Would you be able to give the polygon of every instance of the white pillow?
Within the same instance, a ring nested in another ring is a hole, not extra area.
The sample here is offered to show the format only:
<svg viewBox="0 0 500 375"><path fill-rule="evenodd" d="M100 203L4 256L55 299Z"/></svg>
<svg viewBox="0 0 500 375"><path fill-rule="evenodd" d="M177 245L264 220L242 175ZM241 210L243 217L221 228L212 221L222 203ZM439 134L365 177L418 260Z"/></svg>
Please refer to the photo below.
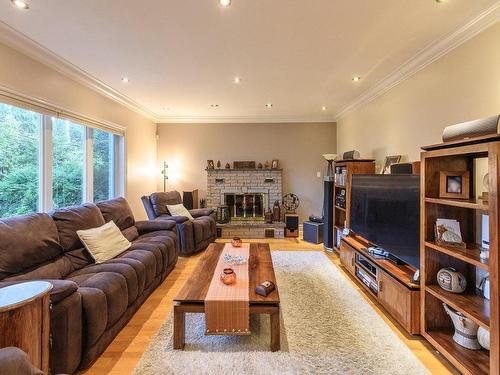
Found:
<svg viewBox="0 0 500 375"><path fill-rule="evenodd" d="M123 235L119 229L113 221L111 221L101 226L101 227L77 231L78 236L86 248L90 252L96 263L101 263L107 260L112 259L126 250L132 245Z"/></svg>
<svg viewBox="0 0 500 375"><path fill-rule="evenodd" d="M191 220L195 220L194 219L187 209L185 208L183 204L178 204L176 205L167 205L167 208L171 215L172 216L183 216L187 217Z"/></svg>

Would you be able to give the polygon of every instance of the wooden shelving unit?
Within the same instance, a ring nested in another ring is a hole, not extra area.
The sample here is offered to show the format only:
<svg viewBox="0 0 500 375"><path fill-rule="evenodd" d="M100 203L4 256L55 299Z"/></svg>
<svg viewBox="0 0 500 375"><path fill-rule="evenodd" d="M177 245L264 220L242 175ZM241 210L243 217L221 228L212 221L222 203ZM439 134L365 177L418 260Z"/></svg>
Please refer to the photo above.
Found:
<svg viewBox="0 0 500 375"><path fill-rule="evenodd" d="M371 174L375 173L375 159L357 159L353 160L340 160L334 162L334 172L336 173L341 170L345 171L341 183L336 176L333 196L334 200L333 205L334 203L333 224L334 222L333 236L334 250L339 251L340 244L338 238L338 234L344 229L344 223L346 223L349 228L350 212L350 194L351 176L354 174ZM346 198L345 207L338 206L337 203L336 196L344 190Z"/></svg>
<svg viewBox="0 0 500 375"><path fill-rule="evenodd" d="M499 168L500 164L500 141L496 138L486 138L482 140L469 140L425 147L421 155L421 329L423 336L444 356L464 374L500 374L500 315L498 278L499 266L498 247L499 201L497 195L500 184ZM451 320L444 310L443 303L460 312L481 326L490 331L490 350L469 350L455 343L453 339L454 328ZM439 197L439 178L441 171L455 171L459 172L469 170L471 199L462 200ZM435 224L437 218L454 219L459 221L463 240L467 244L465 248L441 245L435 242ZM437 272L444 267L454 267L467 278L467 290L461 294L449 293L437 285ZM475 200L475 159L487 158L489 178L489 201ZM479 255L480 247L477 242L481 230L478 221L480 214L489 214L490 256L489 260L482 260ZM486 271L490 274L490 300L485 299L476 289L476 274Z"/></svg>

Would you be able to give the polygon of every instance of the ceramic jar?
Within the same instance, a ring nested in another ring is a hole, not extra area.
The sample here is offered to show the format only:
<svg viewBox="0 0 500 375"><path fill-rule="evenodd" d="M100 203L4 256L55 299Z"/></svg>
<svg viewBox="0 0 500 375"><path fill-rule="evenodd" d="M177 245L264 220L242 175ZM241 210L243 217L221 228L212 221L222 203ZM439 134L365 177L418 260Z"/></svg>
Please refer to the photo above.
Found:
<svg viewBox="0 0 500 375"><path fill-rule="evenodd" d="M486 329L482 327L479 327L477 334L477 338L479 343L484 349L489 350L490 350L490 332Z"/></svg>
<svg viewBox="0 0 500 375"><path fill-rule="evenodd" d="M227 285L231 285L235 283L236 283L236 274L232 268L224 268L223 272L222 272L220 277L222 282Z"/></svg>
<svg viewBox="0 0 500 375"><path fill-rule="evenodd" d="M465 291L467 284L465 277L461 273L450 267L446 267L441 269L437 274L437 281L440 287L450 292L457 293L462 293Z"/></svg>
<svg viewBox="0 0 500 375"><path fill-rule="evenodd" d="M242 246L242 242L241 238L237 237L233 237L232 241L231 242L233 247L240 247Z"/></svg>
<svg viewBox="0 0 500 375"><path fill-rule="evenodd" d="M472 350L478 350L482 348L478 340L477 334L478 334L479 325L459 312L452 309L447 305L443 303L443 306L446 312L450 317L454 325L455 331L453 339L459 345Z"/></svg>

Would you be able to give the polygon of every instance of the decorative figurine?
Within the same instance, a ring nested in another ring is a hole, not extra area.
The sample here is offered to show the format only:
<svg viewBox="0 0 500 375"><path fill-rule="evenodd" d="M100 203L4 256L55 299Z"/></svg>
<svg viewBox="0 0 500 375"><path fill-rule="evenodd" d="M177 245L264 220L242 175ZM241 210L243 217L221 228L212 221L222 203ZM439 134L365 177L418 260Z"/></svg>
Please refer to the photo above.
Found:
<svg viewBox="0 0 500 375"><path fill-rule="evenodd" d="M259 162L257 168L259 169L263 169L263 167L262 163Z"/></svg>
<svg viewBox="0 0 500 375"><path fill-rule="evenodd" d="M227 163L226 162L225 169L230 169L230 165L231 164Z"/></svg>
<svg viewBox="0 0 500 375"><path fill-rule="evenodd" d="M221 164L220 160L218 160L216 165L219 170L221 168Z"/></svg>
<svg viewBox="0 0 500 375"><path fill-rule="evenodd" d="M266 160L265 165L264 164L265 169L269 169L269 161Z"/></svg>

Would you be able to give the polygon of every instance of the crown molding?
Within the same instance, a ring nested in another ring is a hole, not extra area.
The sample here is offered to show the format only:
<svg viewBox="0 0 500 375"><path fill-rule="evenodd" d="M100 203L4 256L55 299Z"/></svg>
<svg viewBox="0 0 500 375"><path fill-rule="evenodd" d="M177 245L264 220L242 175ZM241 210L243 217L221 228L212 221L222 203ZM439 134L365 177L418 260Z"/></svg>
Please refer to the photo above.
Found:
<svg viewBox="0 0 500 375"><path fill-rule="evenodd" d="M469 40L500 20L500 0L492 6L488 8L476 17L443 38L436 40L420 51L410 59L404 63L392 73L368 89L354 100L342 108L335 116L335 121L338 121L350 113L374 100L404 81L414 75L451 51Z"/></svg>
<svg viewBox="0 0 500 375"><path fill-rule="evenodd" d="M309 123L322 123L333 122L335 121L333 116L297 116L267 115L265 116L166 116L158 118L158 123L197 123L195 124L204 123Z"/></svg>
<svg viewBox="0 0 500 375"><path fill-rule="evenodd" d="M105 96L135 112L153 121L157 122L157 116L151 111L127 96L122 94L105 83L66 60L38 43L27 36L11 27L0 20L0 42L5 44L64 75Z"/></svg>

